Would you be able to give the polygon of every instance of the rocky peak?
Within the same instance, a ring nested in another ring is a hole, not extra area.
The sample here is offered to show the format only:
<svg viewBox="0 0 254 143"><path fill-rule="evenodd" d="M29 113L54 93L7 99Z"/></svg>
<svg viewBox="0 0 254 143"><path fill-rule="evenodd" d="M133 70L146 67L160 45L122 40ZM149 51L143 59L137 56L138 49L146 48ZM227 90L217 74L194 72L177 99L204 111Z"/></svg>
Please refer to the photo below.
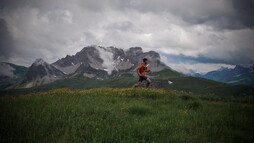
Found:
<svg viewBox="0 0 254 143"><path fill-rule="evenodd" d="M80 52L78 52L73 56L69 56L59 60L52 64L56 67L56 68L67 74L71 74L76 72L75 71L83 64L83 68L80 69L84 69L84 67L90 67L96 70L100 70L107 71L109 75L113 72L124 72L131 71L135 70L137 66L141 63L143 58L148 58L150 62L150 66L153 70L158 71L162 70L167 66L160 63L160 55L156 52L155 51L143 52L142 48L140 47L132 47L126 51L122 49L111 46L112 47L92 46L88 46L83 48Z"/></svg>
<svg viewBox="0 0 254 143"><path fill-rule="evenodd" d="M85 53L90 52L94 52L96 48L94 47L96 46L86 46L88 47L84 47L80 52L77 53Z"/></svg>
<svg viewBox="0 0 254 143"><path fill-rule="evenodd" d="M132 55L136 55L144 53L143 52L142 48L140 47L132 47L128 50L127 51L126 53Z"/></svg>
<svg viewBox="0 0 254 143"><path fill-rule="evenodd" d="M147 58L160 60L160 56L159 53L158 53L154 51L150 51L146 53L145 52L146 58Z"/></svg>
<svg viewBox="0 0 254 143"><path fill-rule="evenodd" d="M56 80L60 79L65 75L60 71L58 70L53 66L45 62L44 60L40 59L36 59L35 61L30 68L29 68L27 73L24 79L21 84L22 84L26 87L31 87L44 84L50 83Z"/></svg>
<svg viewBox="0 0 254 143"><path fill-rule="evenodd" d="M40 58L38 59L36 59L34 63L32 65L38 66L39 65L44 65L46 62Z"/></svg>

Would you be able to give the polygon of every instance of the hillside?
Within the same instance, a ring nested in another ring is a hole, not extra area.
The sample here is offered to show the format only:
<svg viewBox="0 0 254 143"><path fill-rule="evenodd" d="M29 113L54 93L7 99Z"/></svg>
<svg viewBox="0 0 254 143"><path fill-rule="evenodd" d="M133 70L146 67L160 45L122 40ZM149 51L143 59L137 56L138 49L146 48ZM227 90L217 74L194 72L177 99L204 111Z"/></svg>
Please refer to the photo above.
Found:
<svg viewBox="0 0 254 143"><path fill-rule="evenodd" d="M197 97L187 93L179 93L171 90L153 89L103 89L77 90L59 89L46 92L35 93L16 97L0 97L0 108L1 112L0 117L0 142L108 142L112 143L117 142L173 142L177 143L192 142L253 142L254 138L253 133L253 125L254 113L253 98L247 99L242 103L234 99L231 102L230 99Z"/></svg>
<svg viewBox="0 0 254 143"><path fill-rule="evenodd" d="M154 88L168 89L192 93L196 95L209 95L223 97L235 97L254 96L254 88L244 85L239 85L233 86L218 82L210 80L197 77L191 77L185 76L174 71L170 69L166 69L159 72L154 72L149 74L152 81L151 87ZM58 80L52 83L26 89L16 89L6 90L0 91L1 95L19 95L27 93L42 91L46 91L61 88L78 89L104 88L128 88L133 87L133 85L137 83L138 78L136 74L128 73L116 75L112 75L104 79L97 77L90 77L85 73L80 73L74 74L68 78L62 79L63 80ZM172 81L174 84L168 84L168 81Z"/></svg>

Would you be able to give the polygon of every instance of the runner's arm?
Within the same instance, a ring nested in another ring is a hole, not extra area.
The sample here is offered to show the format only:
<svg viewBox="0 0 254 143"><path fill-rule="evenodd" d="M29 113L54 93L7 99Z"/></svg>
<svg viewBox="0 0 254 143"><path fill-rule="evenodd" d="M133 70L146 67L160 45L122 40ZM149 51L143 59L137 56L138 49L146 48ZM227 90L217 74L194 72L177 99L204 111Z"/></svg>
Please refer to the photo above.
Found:
<svg viewBox="0 0 254 143"><path fill-rule="evenodd" d="M144 66L140 65L137 69L137 72L139 76L141 76L140 69Z"/></svg>

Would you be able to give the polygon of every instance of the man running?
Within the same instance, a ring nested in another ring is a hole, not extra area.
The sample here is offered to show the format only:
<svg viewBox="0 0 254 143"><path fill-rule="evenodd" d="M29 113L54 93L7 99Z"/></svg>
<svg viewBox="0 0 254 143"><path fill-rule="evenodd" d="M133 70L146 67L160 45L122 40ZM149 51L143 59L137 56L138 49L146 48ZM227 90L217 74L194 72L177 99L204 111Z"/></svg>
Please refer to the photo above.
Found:
<svg viewBox="0 0 254 143"><path fill-rule="evenodd" d="M137 72L139 76L139 80L138 84L136 84L134 88L136 88L140 86L143 80L146 80L147 82L146 88L147 87L148 88L151 82L151 81L148 77L144 76L146 75L146 72L150 72L150 70L147 70L148 59L146 58L144 58L143 61L139 67L137 68Z"/></svg>

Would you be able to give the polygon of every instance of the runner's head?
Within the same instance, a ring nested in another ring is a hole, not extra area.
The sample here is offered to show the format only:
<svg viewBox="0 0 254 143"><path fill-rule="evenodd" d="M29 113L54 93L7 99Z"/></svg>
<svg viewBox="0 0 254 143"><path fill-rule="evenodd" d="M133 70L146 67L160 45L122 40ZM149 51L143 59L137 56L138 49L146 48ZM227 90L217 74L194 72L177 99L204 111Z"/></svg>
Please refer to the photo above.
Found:
<svg viewBox="0 0 254 143"><path fill-rule="evenodd" d="M147 64L148 63L148 59L146 57L145 59L144 57L143 62Z"/></svg>

